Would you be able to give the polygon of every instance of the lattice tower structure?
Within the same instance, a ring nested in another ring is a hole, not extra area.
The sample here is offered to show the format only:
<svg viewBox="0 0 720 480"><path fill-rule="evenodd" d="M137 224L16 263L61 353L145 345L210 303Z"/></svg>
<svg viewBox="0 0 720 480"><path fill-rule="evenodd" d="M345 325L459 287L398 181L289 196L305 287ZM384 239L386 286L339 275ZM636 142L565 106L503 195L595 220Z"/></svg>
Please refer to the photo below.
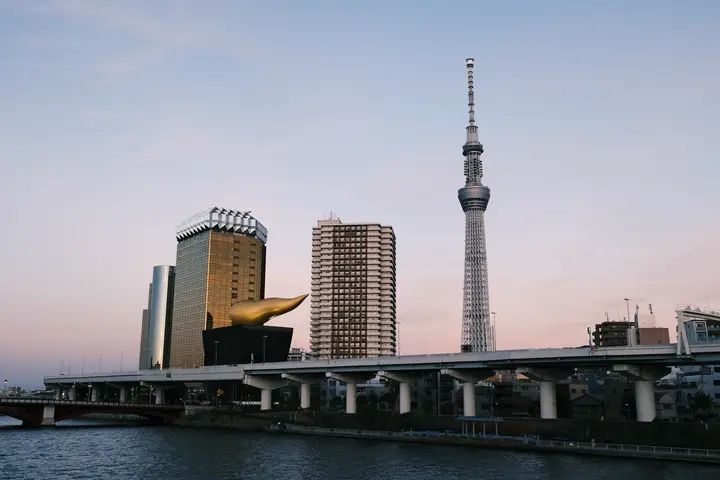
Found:
<svg viewBox="0 0 720 480"><path fill-rule="evenodd" d="M478 139L478 128L475 122L474 83L473 73L474 59L468 58L466 62L468 78L468 93L469 121L466 131L466 142L463 147L465 181L465 186L458 191L458 198L465 214L465 255L461 344L461 351L469 352L492 351L494 346L490 317L487 259L484 215L490 198L490 189L482 183L483 171L481 156L484 151L483 146Z"/></svg>

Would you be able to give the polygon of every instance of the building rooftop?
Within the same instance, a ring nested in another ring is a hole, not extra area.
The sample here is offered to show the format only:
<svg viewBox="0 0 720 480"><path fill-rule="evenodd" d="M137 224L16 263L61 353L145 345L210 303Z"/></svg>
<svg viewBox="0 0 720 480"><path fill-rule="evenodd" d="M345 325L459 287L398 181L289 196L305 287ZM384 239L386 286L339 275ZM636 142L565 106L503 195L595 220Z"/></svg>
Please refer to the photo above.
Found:
<svg viewBox="0 0 720 480"><path fill-rule="evenodd" d="M204 231L211 230L226 231L224 232L235 233L256 238L263 243L267 243L267 230L265 226L255 218L250 215L250 211L243 212L238 210L232 210L219 207L210 207L190 217L178 226L176 232L176 239L179 241L193 236Z"/></svg>

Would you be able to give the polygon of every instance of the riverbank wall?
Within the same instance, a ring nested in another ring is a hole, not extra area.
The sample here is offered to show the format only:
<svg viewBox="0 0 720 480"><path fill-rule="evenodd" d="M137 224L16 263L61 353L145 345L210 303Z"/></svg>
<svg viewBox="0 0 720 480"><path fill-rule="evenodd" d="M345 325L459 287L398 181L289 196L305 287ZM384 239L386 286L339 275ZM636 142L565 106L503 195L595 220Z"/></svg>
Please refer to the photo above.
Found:
<svg viewBox="0 0 720 480"><path fill-rule="evenodd" d="M283 434L309 435L339 437L380 441L388 441L483 448L550 453L580 454L612 457L637 458L652 460L679 461L714 464L720 465L720 451L715 450L692 449L630 445L540 440L527 438L452 434L436 432L402 432L338 429L333 429L292 425L271 426L268 430Z"/></svg>

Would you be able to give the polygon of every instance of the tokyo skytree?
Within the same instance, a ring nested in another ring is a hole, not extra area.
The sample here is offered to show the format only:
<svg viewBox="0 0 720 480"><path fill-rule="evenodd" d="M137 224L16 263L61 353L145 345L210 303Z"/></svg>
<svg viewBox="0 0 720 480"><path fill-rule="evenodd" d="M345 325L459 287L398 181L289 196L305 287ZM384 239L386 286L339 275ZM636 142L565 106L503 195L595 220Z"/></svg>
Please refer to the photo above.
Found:
<svg viewBox="0 0 720 480"><path fill-rule="evenodd" d="M493 337L494 333L491 327L489 302L487 260L484 220L484 214L490 198L490 189L482 184L483 170L481 156L484 150L478 139L478 128L475 123L473 80L474 59L468 57L466 61L468 76L468 92L469 122L467 127L466 142L463 147L465 181L465 186L458 191L458 198L465 214L465 257L461 346L461 352L471 352L492 351L494 347Z"/></svg>

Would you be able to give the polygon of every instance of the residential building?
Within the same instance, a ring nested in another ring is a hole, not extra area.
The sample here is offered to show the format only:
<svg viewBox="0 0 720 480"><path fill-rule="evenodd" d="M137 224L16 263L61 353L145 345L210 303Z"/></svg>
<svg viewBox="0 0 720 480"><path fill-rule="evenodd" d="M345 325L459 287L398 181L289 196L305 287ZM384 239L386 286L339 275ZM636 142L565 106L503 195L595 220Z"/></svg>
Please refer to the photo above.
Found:
<svg viewBox="0 0 720 480"><path fill-rule="evenodd" d="M288 361L304 361L313 359L312 353L307 351L302 348L296 348L294 347L290 349L288 356Z"/></svg>
<svg viewBox="0 0 720 480"><path fill-rule="evenodd" d="M190 368L202 366L204 362L202 331L232 325L227 314L232 304L242 300L259 300L265 297L265 280L267 229L248 212L213 207L195 215L179 226L176 235L177 243L177 253L170 353L170 366L176 368Z"/></svg>
<svg viewBox="0 0 720 480"><path fill-rule="evenodd" d="M345 358L395 355L397 343L396 304L396 241L393 228L375 223L361 223L343 224L337 217L321 221L313 229L312 246L311 325L310 345L313 356L323 358Z"/></svg>
<svg viewBox="0 0 720 480"><path fill-rule="evenodd" d="M634 326L634 322L624 321L610 322L612 321L606 321L595 325L595 330L593 333L593 342L596 347L623 346L628 345L628 329Z"/></svg>

